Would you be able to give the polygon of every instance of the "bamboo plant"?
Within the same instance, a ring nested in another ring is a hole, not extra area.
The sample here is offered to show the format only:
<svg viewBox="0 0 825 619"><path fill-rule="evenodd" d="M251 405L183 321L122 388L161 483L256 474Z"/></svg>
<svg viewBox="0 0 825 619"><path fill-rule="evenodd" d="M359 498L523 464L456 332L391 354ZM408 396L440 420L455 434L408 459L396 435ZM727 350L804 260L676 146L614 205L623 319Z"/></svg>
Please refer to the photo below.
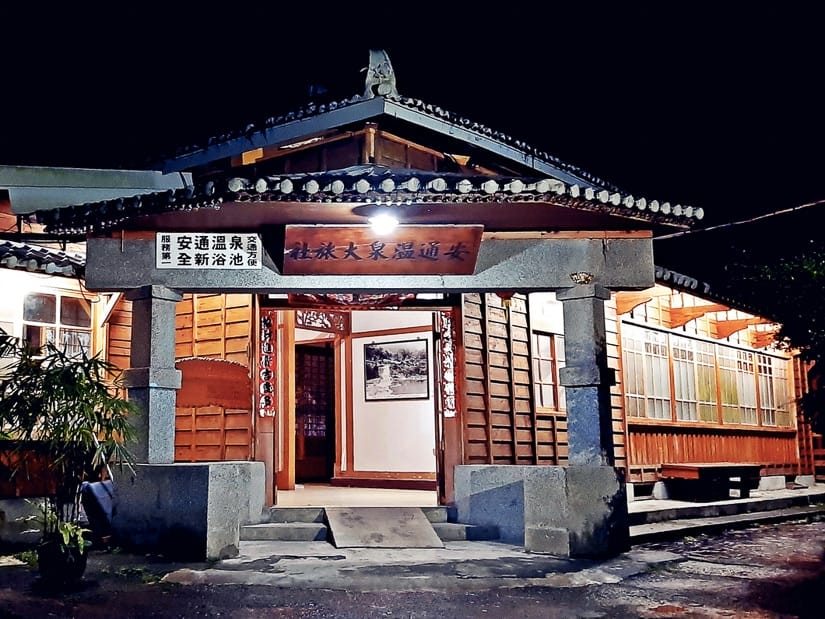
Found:
<svg viewBox="0 0 825 619"><path fill-rule="evenodd" d="M0 384L0 439L15 440L21 451L10 474L25 475L31 446L45 461L45 469L51 483L51 491L44 499L43 540L56 540L64 546L79 546L83 548L88 544L80 524L81 489L84 481L96 479L100 471L111 465L121 466L134 462L126 444L134 437L128 416L136 414L136 407L122 396L120 374L116 366L97 356L69 355L51 343L37 350L6 334L0 333L0 355L4 360Z"/></svg>

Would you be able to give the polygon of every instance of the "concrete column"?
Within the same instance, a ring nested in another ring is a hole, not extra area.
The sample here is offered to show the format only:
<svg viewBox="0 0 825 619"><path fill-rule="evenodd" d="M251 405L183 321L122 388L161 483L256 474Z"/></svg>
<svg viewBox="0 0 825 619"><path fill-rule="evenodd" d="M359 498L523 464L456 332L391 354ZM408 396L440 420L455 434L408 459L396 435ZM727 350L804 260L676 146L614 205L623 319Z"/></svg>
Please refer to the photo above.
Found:
<svg viewBox="0 0 825 619"><path fill-rule="evenodd" d="M597 284L582 284L574 287L558 291L555 297L563 303L565 355L565 366L560 371L560 383L566 390L568 424L569 464L589 466L613 466L614 458L610 397L610 387L616 381L612 370L607 365L604 301L610 298L610 291Z"/></svg>
<svg viewBox="0 0 825 619"><path fill-rule="evenodd" d="M124 372L129 398L139 406L141 413L134 421L137 441L131 448L137 462L153 464L174 463L175 409L176 394L181 385L181 372L175 368L175 327L176 303L183 297L179 292L160 286L147 286L126 292L126 298L132 301L131 368Z"/></svg>

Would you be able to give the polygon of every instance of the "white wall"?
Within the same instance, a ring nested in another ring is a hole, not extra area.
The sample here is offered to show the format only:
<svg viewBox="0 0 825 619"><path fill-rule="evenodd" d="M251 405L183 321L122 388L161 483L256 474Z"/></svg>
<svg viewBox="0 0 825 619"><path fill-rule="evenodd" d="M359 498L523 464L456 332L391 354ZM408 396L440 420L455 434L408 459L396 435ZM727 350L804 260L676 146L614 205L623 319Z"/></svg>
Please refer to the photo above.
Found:
<svg viewBox="0 0 825 619"><path fill-rule="evenodd" d="M359 471L426 472L434 473L436 469L435 452L433 360L433 344L431 332L380 336L352 337L353 432L354 470ZM370 401L365 401L364 364L364 344L420 339L428 341L429 367L429 399ZM389 322L385 327L396 328L401 324L393 318L401 319L405 314L426 314L426 324L430 324L431 316L430 312L395 312L357 312L371 317L370 324L374 330L388 317ZM357 317L353 315L353 331ZM420 323L422 316L415 318Z"/></svg>
<svg viewBox="0 0 825 619"><path fill-rule="evenodd" d="M314 342L326 340L333 341L334 339L334 334L296 327L295 330L295 343L310 342Z"/></svg>
<svg viewBox="0 0 825 619"><path fill-rule="evenodd" d="M432 313L428 311L387 310L383 311L373 310L371 311L353 311L351 317L351 329L353 333L368 332L390 329L396 329L420 326L430 326L432 322Z"/></svg>

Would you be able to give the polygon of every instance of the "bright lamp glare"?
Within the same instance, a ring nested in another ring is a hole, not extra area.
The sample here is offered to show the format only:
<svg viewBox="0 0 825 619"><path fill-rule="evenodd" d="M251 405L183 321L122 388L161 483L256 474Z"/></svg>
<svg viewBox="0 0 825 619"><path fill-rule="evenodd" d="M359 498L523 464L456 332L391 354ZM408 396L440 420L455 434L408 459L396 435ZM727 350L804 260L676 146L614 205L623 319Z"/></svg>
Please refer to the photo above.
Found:
<svg viewBox="0 0 825 619"><path fill-rule="evenodd" d="M381 213L370 218L369 221L373 231L379 235L383 235L388 234L394 230L399 223L399 221L393 216L386 213Z"/></svg>

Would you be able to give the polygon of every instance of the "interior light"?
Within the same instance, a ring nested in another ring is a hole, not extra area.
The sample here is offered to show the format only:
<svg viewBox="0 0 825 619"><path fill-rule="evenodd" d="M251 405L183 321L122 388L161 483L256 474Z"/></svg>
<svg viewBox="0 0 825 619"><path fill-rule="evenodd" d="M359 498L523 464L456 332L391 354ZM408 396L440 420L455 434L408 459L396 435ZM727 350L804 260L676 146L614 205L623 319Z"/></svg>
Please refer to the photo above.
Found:
<svg viewBox="0 0 825 619"><path fill-rule="evenodd" d="M374 233L378 235L385 235L390 233L398 226L399 222L397 218L385 212L383 212L371 217L368 220Z"/></svg>

